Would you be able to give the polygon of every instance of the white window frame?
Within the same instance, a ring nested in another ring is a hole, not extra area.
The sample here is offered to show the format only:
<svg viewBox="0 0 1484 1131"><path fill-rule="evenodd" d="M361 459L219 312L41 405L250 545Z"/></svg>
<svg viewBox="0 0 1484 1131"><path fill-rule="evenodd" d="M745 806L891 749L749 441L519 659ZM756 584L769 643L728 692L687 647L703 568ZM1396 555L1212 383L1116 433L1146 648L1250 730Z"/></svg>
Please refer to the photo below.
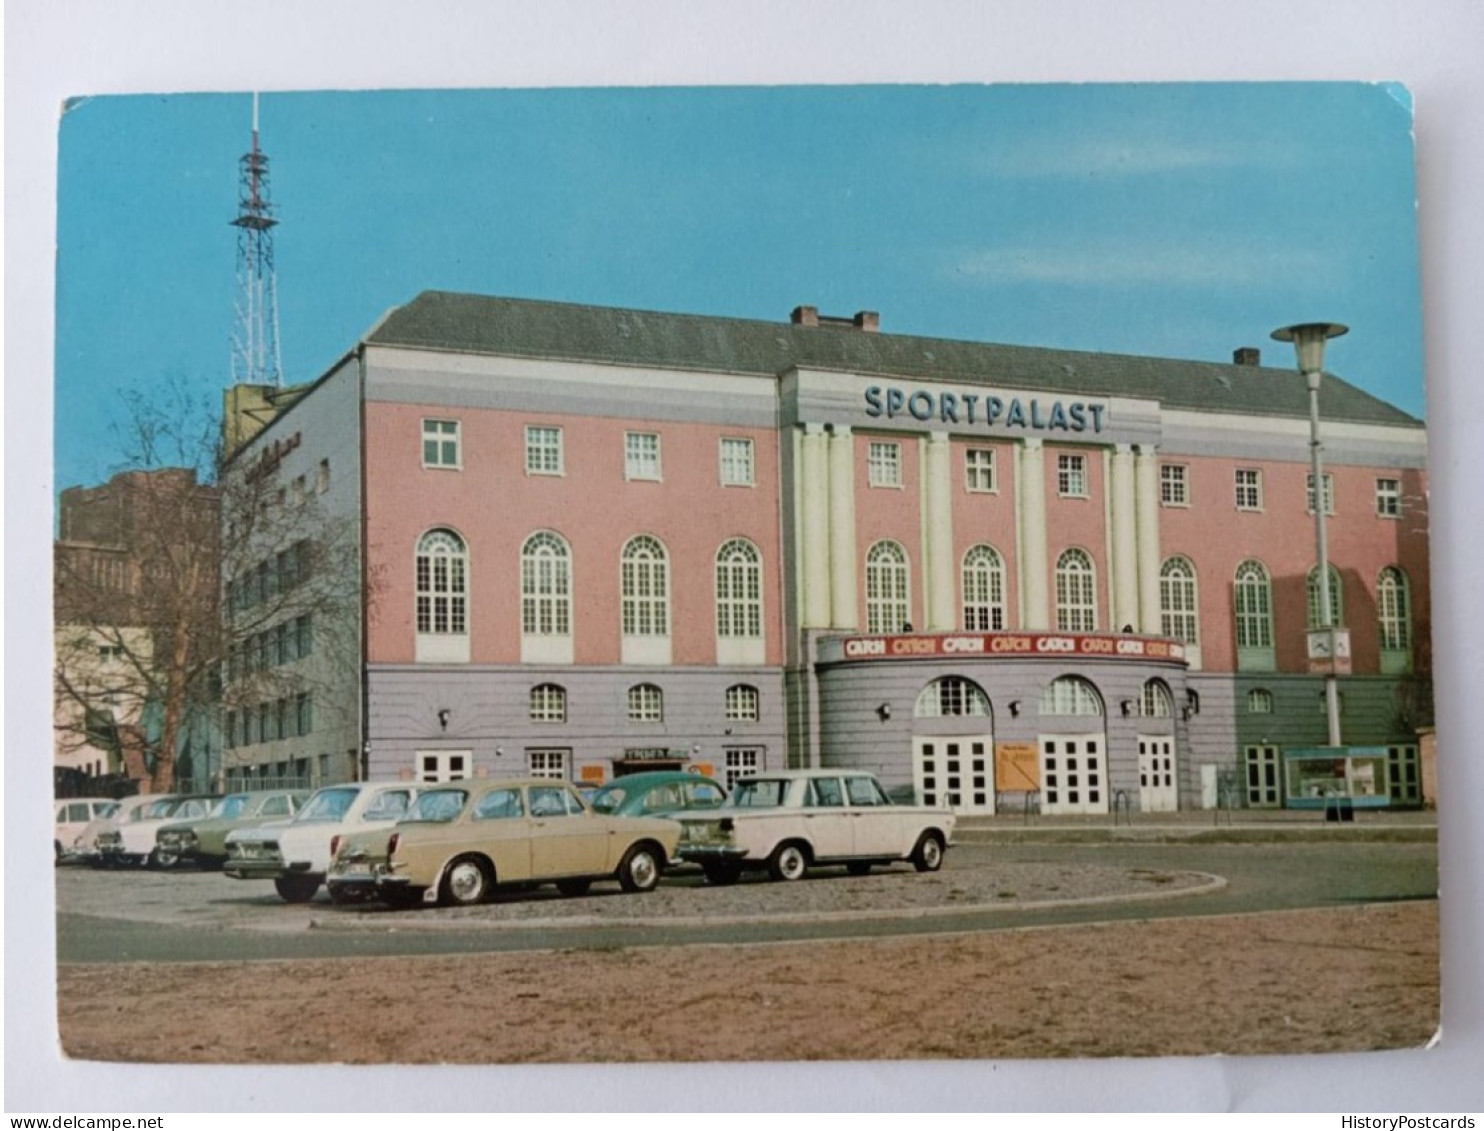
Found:
<svg viewBox="0 0 1484 1131"><path fill-rule="evenodd" d="M903 484L900 443L893 441L879 441L873 440L868 442L868 483L871 488L901 488Z"/></svg>
<svg viewBox="0 0 1484 1131"><path fill-rule="evenodd" d="M1190 645L1199 644L1199 613L1197 581L1194 565L1184 555L1174 555L1166 560L1161 567L1159 578L1161 622L1161 634Z"/></svg>
<svg viewBox="0 0 1484 1131"><path fill-rule="evenodd" d="M1233 581L1234 637L1237 648L1239 670L1273 670L1274 650L1272 577L1264 564L1254 558L1241 562L1235 572Z"/></svg>
<svg viewBox="0 0 1484 1131"><path fill-rule="evenodd" d="M1265 688L1252 688L1247 692L1246 701L1246 709L1248 714L1263 714L1270 715L1274 713L1274 699L1271 691Z"/></svg>
<svg viewBox="0 0 1484 1131"><path fill-rule="evenodd" d="M1102 697L1090 682L1078 676L1063 676L1051 681L1044 690L1040 707L1041 717L1102 717L1105 713Z"/></svg>
<svg viewBox="0 0 1484 1131"><path fill-rule="evenodd" d="M568 780L571 750L567 748L529 748L526 750L527 770L529 777L564 781Z"/></svg>
<svg viewBox="0 0 1484 1131"><path fill-rule="evenodd" d="M530 721L549 723L565 723L567 719L567 705L568 699L566 689L555 683L543 683L532 687L529 694L528 705L528 717Z"/></svg>
<svg viewBox="0 0 1484 1131"><path fill-rule="evenodd" d="M445 527L426 531L419 540L415 557L415 626L418 662L467 662L469 634L469 558L466 540Z"/></svg>
<svg viewBox="0 0 1484 1131"><path fill-rule="evenodd" d="M625 432L625 478L632 481L662 481L661 438L657 432Z"/></svg>
<svg viewBox="0 0 1484 1131"><path fill-rule="evenodd" d="M715 560L716 623L718 636L759 640L763 636L762 619L762 598L761 553L750 540L735 537L722 545Z"/></svg>
<svg viewBox="0 0 1484 1131"><path fill-rule="evenodd" d="M1236 509L1240 511L1258 512L1263 511L1262 469L1244 468L1237 468L1234 475Z"/></svg>
<svg viewBox="0 0 1484 1131"><path fill-rule="evenodd" d="M629 687L627 693L627 717L630 722L645 723L664 722L664 691L657 685L650 683L640 683Z"/></svg>
<svg viewBox="0 0 1484 1131"><path fill-rule="evenodd" d="M1402 487L1400 478L1378 477L1376 481L1376 513L1379 518L1400 519L1402 511Z"/></svg>
<svg viewBox="0 0 1484 1131"><path fill-rule="evenodd" d="M527 475L564 476L564 455L563 430L560 426L546 425L526 425L525 430L525 462Z"/></svg>
<svg viewBox="0 0 1484 1131"><path fill-rule="evenodd" d="M1376 591L1376 602L1382 674L1401 674L1410 670L1412 639L1410 584L1406 573L1397 566L1387 566L1378 576Z"/></svg>
<svg viewBox="0 0 1484 1131"><path fill-rule="evenodd" d="M1140 717L1153 718L1173 718L1174 710L1173 696L1167 684L1157 679L1151 679L1146 681L1142 687L1139 706Z"/></svg>
<svg viewBox="0 0 1484 1131"><path fill-rule="evenodd" d="M723 486L743 486L750 487L755 485L755 469L754 444L752 438L736 437L721 437L719 443L720 481Z"/></svg>
<svg viewBox="0 0 1484 1131"><path fill-rule="evenodd" d="M462 465L461 423L458 419L435 418L422 418L422 467L432 469L460 470ZM430 444L432 449L430 458Z"/></svg>
<svg viewBox="0 0 1484 1131"><path fill-rule="evenodd" d="M1189 480L1189 465L1173 463L1161 463L1160 468L1160 505L1171 507L1190 507Z"/></svg>
<svg viewBox="0 0 1484 1131"><path fill-rule="evenodd" d="M522 546L521 569L522 634L528 636L570 636L572 611L571 554L565 539L549 531L538 531L530 536Z"/></svg>
<svg viewBox="0 0 1484 1131"><path fill-rule="evenodd" d="M988 717L990 713L989 699L981 686L973 680L959 676L943 676L929 682L919 694L914 705L914 718Z"/></svg>
<svg viewBox="0 0 1484 1131"><path fill-rule="evenodd" d="M968 631L1003 631L1006 627L1005 594L1005 570L1002 557L994 547L984 544L977 544L966 550L961 569L962 609L963 630Z"/></svg>
<svg viewBox="0 0 1484 1131"><path fill-rule="evenodd" d="M754 722L760 719L760 696L757 688L747 684L736 684L726 688L724 716L726 720Z"/></svg>
<svg viewBox="0 0 1484 1131"><path fill-rule="evenodd" d="M1332 619L1328 627L1337 627L1345 625L1342 576L1340 571L1331 563L1328 567L1329 583L1330 611ZM1320 591L1318 567L1314 566L1309 572L1306 578L1306 623L1308 629L1313 630L1322 627L1319 621L1320 609Z"/></svg>
<svg viewBox="0 0 1484 1131"><path fill-rule="evenodd" d="M414 778L419 783L436 784L470 779L473 775L473 751L467 750L425 750L416 752L414 767Z"/></svg>
<svg viewBox="0 0 1484 1131"><path fill-rule="evenodd" d="M1057 482L1058 496L1064 498L1089 498L1088 472L1086 455L1079 453L1057 453Z"/></svg>
<svg viewBox="0 0 1484 1131"><path fill-rule="evenodd" d="M724 751L724 783L728 790L732 789L740 778L761 771L764 767L764 749L760 747L726 747Z"/></svg>
<svg viewBox="0 0 1484 1131"><path fill-rule="evenodd" d="M668 637L670 633L669 612L669 567L667 550L659 540L649 535L639 535L630 539L623 548L621 562L621 630L623 635L634 637Z"/></svg>
<svg viewBox="0 0 1484 1131"><path fill-rule="evenodd" d="M911 621L910 592L910 564L905 549L896 541L884 540L871 545L866 557L866 586L867 632L871 634L892 634L901 632Z"/></svg>
<svg viewBox="0 0 1484 1131"><path fill-rule="evenodd" d="M965 466L966 490L971 493L998 493L998 483L996 450L992 448L970 447L965 450Z"/></svg>
<svg viewBox="0 0 1484 1131"><path fill-rule="evenodd" d="M1333 475L1327 472L1322 474L1325 511L1326 516L1332 516L1336 513L1335 508L1334 486ZM1313 473L1309 471L1306 475L1306 505L1308 514L1314 514L1314 488Z"/></svg>
<svg viewBox="0 0 1484 1131"><path fill-rule="evenodd" d="M1096 631L1097 621L1096 567L1090 554L1079 548L1073 547L1064 551L1058 558L1055 569L1057 631L1062 632L1090 633Z"/></svg>

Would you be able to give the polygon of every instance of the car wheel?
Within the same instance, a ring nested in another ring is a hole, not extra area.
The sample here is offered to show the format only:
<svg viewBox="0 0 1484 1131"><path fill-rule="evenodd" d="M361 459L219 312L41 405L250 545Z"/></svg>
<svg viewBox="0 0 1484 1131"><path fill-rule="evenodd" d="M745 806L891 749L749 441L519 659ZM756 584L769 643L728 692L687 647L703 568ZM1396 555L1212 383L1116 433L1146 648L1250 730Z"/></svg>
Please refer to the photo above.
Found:
<svg viewBox="0 0 1484 1131"><path fill-rule="evenodd" d="M440 887L440 901L446 905L457 906L470 906L482 903L490 896L493 886L493 879L488 866L481 858L470 856L456 858L446 869Z"/></svg>
<svg viewBox="0 0 1484 1131"><path fill-rule="evenodd" d="M737 883L741 874L741 869L734 865L722 864L713 864L702 867L706 883L716 886L728 886Z"/></svg>
<svg viewBox="0 0 1484 1131"><path fill-rule="evenodd" d="M856 876L863 876L869 874L873 865L867 861L851 861L846 864L846 869L849 875Z"/></svg>
<svg viewBox="0 0 1484 1131"><path fill-rule="evenodd" d="M808 866L808 857L804 846L798 842L790 841L778 846L768 859L767 866L770 876L777 881L795 881L803 878Z"/></svg>
<svg viewBox="0 0 1484 1131"><path fill-rule="evenodd" d="M556 882L557 889L563 896L572 897L584 896L589 890L592 882L588 879L565 879Z"/></svg>
<svg viewBox="0 0 1484 1131"><path fill-rule="evenodd" d="M649 843L632 846L625 855L618 869L618 879L623 890L630 893L653 891L659 884L663 867L663 858Z"/></svg>
<svg viewBox="0 0 1484 1131"><path fill-rule="evenodd" d="M275 878L274 882L277 892L288 903L305 903L311 900L320 886L320 882L317 878L298 875L288 875Z"/></svg>
<svg viewBox="0 0 1484 1131"><path fill-rule="evenodd" d="M913 850L911 861L918 872L934 872L940 869L942 862L944 847L941 837L935 832L924 832Z"/></svg>

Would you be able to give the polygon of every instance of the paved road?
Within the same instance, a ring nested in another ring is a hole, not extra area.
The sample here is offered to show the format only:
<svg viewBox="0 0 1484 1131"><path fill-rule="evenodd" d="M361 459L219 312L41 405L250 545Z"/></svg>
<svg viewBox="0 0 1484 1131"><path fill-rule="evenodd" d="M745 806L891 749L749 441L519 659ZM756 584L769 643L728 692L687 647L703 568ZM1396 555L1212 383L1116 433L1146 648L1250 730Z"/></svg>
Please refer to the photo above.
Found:
<svg viewBox="0 0 1484 1131"><path fill-rule="evenodd" d="M1097 876L1119 870L1215 874L1227 880L1221 890L1152 901L1101 903L1038 901L1032 906L1013 897L978 904L859 912L818 922L769 915L780 901L776 884L739 885L750 913L710 922L704 915L564 923L559 920L492 926L431 911L346 917L328 906L286 907L258 891L243 897L236 882L217 876L154 877L155 887L146 890L139 875L58 875L58 957L63 963L170 962L443 954L553 949L756 943L978 931L1136 919L1216 915L1434 898L1437 891L1437 852L1434 844L1317 843L1311 844L1225 845L1155 844L963 846L953 852L944 873L965 877L1007 866L1023 877L1041 869ZM127 900L161 885L181 893L224 892L244 907L246 929L233 929L194 913L188 898L163 914L141 917L107 909L108 898ZM823 875L795 888L827 904L851 888L812 886L861 884L843 876ZM667 881L682 890L691 881Z"/></svg>

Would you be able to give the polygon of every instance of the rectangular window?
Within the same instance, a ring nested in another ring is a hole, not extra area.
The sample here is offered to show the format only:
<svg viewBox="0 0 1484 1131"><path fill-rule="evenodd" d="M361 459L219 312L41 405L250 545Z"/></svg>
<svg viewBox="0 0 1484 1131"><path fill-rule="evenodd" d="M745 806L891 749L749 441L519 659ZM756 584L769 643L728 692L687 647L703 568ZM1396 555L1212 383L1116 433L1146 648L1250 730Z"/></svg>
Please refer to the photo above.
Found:
<svg viewBox="0 0 1484 1131"><path fill-rule="evenodd" d="M427 784L436 784L468 779L470 775L470 765L472 758L472 751L438 751L436 752L420 752L417 757L417 777L420 782Z"/></svg>
<svg viewBox="0 0 1484 1131"><path fill-rule="evenodd" d="M1334 502L1333 476L1325 472L1323 479L1324 513L1328 515L1335 515ZM1314 513L1314 484L1313 473L1306 475L1307 508L1310 513Z"/></svg>
<svg viewBox="0 0 1484 1131"><path fill-rule="evenodd" d="M1079 454L1062 454L1057 456L1057 478L1058 494L1063 497L1075 497L1084 498L1088 496L1086 457Z"/></svg>
<svg viewBox="0 0 1484 1131"><path fill-rule="evenodd" d="M660 438L658 434L628 432L625 439L625 475L628 480L661 480Z"/></svg>
<svg viewBox="0 0 1484 1131"><path fill-rule="evenodd" d="M724 783L729 790L734 787L738 779L763 769L761 748L743 748L731 747L725 749L725 778Z"/></svg>
<svg viewBox="0 0 1484 1131"><path fill-rule="evenodd" d="M564 780L568 777L567 767L569 751L565 749L529 749L527 753L529 774L533 777L551 779Z"/></svg>
<svg viewBox="0 0 1484 1131"><path fill-rule="evenodd" d="M649 684L642 684L630 688L628 694L628 716L631 721L642 722L656 722L663 721L663 694L659 687Z"/></svg>
<svg viewBox="0 0 1484 1131"><path fill-rule="evenodd" d="M287 739L290 735L291 714L288 699L278 699L275 704L274 715L276 737L280 740Z"/></svg>
<svg viewBox="0 0 1484 1131"><path fill-rule="evenodd" d="M295 703L295 712L296 734L302 736L311 735L313 727L312 696L308 693L301 693L296 696Z"/></svg>
<svg viewBox="0 0 1484 1131"><path fill-rule="evenodd" d="M319 461L316 483L316 489L317 493L323 493L328 490L330 483L330 463L328 458Z"/></svg>
<svg viewBox="0 0 1484 1131"><path fill-rule="evenodd" d="M423 419L422 424L423 452L423 466L428 467L460 468L460 423L455 420Z"/></svg>
<svg viewBox="0 0 1484 1131"><path fill-rule="evenodd" d="M1392 478L1377 478L1376 483L1376 512L1378 516L1395 518L1401 516L1401 485L1400 480Z"/></svg>
<svg viewBox="0 0 1484 1131"><path fill-rule="evenodd" d="M720 461L721 483L725 485L750 486L754 484L754 461L752 440L744 438L721 438Z"/></svg>
<svg viewBox="0 0 1484 1131"><path fill-rule="evenodd" d="M869 486L874 487L902 487L902 479L900 445L894 442L873 442L868 445L868 464Z"/></svg>
<svg viewBox="0 0 1484 1131"><path fill-rule="evenodd" d="M1262 509L1262 496L1261 471L1257 469L1236 469L1235 476L1236 505L1239 510L1257 511Z"/></svg>
<svg viewBox="0 0 1484 1131"><path fill-rule="evenodd" d="M995 449L969 448L965 452L966 485L968 492L985 493L997 492Z"/></svg>
<svg viewBox="0 0 1484 1131"><path fill-rule="evenodd" d="M259 703L258 716L258 731L261 742L271 741L277 730L275 722L272 717L273 705L267 702Z"/></svg>
<svg viewBox="0 0 1484 1131"><path fill-rule="evenodd" d="M1187 465L1171 464L1162 464L1160 468L1160 496L1161 504L1167 506L1189 506L1188 475Z"/></svg>
<svg viewBox="0 0 1484 1131"><path fill-rule="evenodd" d="M290 662L293 658L290 652L290 643L289 624L285 621L278 624L272 631L272 643L271 648L273 665L280 665Z"/></svg>
<svg viewBox="0 0 1484 1131"><path fill-rule="evenodd" d="M311 614L305 614L296 618L294 625L296 644L296 653L298 658L304 658L311 654L313 643L312 620Z"/></svg>
<svg viewBox="0 0 1484 1131"><path fill-rule="evenodd" d="M306 496L306 480L305 476L301 475L294 478L291 485L292 496L294 504L299 504L303 502Z"/></svg>
<svg viewBox="0 0 1484 1131"><path fill-rule="evenodd" d="M526 426L526 470L528 474L551 475L560 475L564 473L562 438L562 428L550 426Z"/></svg>

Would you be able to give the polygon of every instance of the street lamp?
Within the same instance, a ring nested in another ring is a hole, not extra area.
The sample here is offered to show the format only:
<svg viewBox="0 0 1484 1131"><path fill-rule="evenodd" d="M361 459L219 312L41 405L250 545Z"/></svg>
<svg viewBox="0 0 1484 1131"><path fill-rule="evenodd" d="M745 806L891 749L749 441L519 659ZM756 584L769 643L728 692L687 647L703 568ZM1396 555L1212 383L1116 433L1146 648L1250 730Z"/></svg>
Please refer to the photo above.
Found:
<svg viewBox="0 0 1484 1131"><path fill-rule="evenodd" d="M1327 538L1322 469L1322 447L1320 441L1318 395L1322 375L1323 357L1327 340L1347 333L1349 328L1341 324L1316 322L1287 326L1274 331L1271 338L1294 343L1298 368L1305 380L1309 394L1310 440L1319 589L1319 631L1309 637L1309 659L1325 661L1325 684L1328 746L1341 746L1339 703L1336 673L1337 650L1348 654L1348 639L1339 643L1332 618Z"/></svg>

